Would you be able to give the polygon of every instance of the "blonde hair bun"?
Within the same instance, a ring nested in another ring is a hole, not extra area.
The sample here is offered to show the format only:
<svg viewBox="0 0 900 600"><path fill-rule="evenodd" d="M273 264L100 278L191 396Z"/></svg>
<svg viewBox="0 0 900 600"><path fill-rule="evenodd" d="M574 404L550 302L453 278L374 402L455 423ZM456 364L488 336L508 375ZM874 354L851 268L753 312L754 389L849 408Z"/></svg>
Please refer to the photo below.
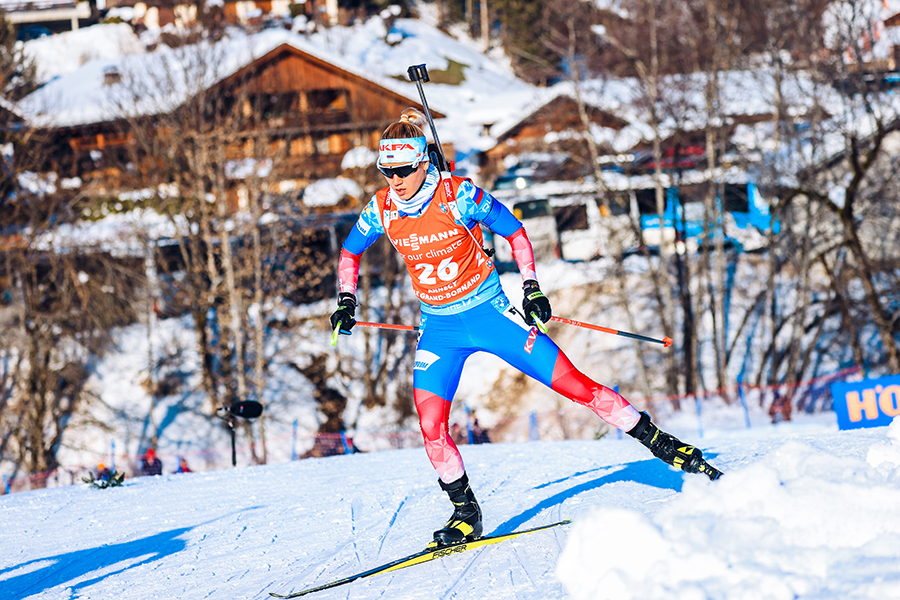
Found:
<svg viewBox="0 0 900 600"><path fill-rule="evenodd" d="M405 109L401 114L400 118L400 122L409 123L416 126L424 132L427 126L427 120L425 116L422 112L415 108L410 107Z"/></svg>
<svg viewBox="0 0 900 600"><path fill-rule="evenodd" d="M425 131L427 126L427 121L424 115L418 109L410 107L405 109L398 120L387 127L382 135L382 139L394 139L420 137L426 137Z"/></svg>

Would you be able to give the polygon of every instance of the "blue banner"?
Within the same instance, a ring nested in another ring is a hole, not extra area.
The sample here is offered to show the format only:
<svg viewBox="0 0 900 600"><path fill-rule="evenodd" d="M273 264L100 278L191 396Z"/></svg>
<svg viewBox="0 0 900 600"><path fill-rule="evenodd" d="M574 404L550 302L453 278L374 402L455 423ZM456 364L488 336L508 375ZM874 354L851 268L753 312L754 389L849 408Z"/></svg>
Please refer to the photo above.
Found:
<svg viewBox="0 0 900 600"><path fill-rule="evenodd" d="M836 382L831 385L833 408L837 415L839 430L849 429L885 426L889 425L896 416L900 415L900 374L873 379L868 379L857 382Z"/></svg>

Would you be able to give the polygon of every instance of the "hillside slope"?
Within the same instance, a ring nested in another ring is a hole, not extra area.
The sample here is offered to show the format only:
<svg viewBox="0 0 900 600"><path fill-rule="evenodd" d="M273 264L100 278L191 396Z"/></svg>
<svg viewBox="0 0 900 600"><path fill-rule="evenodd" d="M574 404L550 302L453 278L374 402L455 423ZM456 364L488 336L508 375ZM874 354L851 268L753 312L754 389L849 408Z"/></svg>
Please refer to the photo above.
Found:
<svg viewBox="0 0 900 600"><path fill-rule="evenodd" d="M475 598L513 599L580 598L899 598L900 583L900 421L887 428L840 433L828 418L710 436L703 446L709 459L728 472L718 483L672 471L631 439L482 445L463 448L469 474L485 512L485 532L499 533L571 517L572 525L321 592L312 598L394 599ZM265 599L268 592L300 589L339 578L420 549L450 513L450 507L421 448L192 474L126 480L125 487L100 490L81 485L0 497L0 525L5 543L0 546L0 588L8 599Z"/></svg>

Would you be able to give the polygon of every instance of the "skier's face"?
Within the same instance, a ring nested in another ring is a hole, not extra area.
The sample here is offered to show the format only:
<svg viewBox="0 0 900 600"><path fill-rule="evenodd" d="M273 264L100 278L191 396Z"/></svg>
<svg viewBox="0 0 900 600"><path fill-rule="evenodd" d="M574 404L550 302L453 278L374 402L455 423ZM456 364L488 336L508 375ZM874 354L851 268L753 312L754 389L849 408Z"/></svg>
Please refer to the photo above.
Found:
<svg viewBox="0 0 900 600"><path fill-rule="evenodd" d="M411 199L421 187L426 177L428 164L427 162L421 162L412 173L404 177L399 174L395 173L390 177L384 176L392 190L395 192L400 199L405 200ZM381 165L387 169L394 167L399 167L404 165L383 164L385 165Z"/></svg>

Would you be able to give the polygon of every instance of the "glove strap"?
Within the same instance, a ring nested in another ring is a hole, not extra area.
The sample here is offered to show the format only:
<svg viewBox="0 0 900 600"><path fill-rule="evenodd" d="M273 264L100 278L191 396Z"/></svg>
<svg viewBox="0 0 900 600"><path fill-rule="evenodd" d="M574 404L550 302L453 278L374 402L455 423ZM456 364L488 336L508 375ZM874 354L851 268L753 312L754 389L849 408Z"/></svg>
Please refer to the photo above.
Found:
<svg viewBox="0 0 900 600"><path fill-rule="evenodd" d="M346 292L340 292L338 299L338 306L342 307L346 307L354 309L358 306L357 300L354 294Z"/></svg>
<svg viewBox="0 0 900 600"><path fill-rule="evenodd" d="M526 299L533 300L541 297L545 297L541 290L540 290L538 282L534 280L526 280L523 285L524 294Z"/></svg>

